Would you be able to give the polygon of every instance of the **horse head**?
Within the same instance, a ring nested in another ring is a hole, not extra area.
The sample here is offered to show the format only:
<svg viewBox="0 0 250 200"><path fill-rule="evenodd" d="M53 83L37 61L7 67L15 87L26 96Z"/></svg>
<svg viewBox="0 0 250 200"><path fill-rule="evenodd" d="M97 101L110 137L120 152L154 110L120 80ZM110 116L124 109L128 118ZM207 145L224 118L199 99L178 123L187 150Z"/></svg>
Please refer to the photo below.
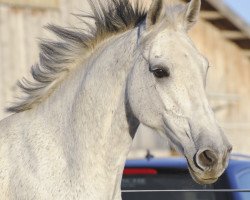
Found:
<svg viewBox="0 0 250 200"><path fill-rule="evenodd" d="M187 33L197 20L200 10L201 0L192 0L188 4L175 6L166 4L161 0L154 0L147 14L145 22L141 24L139 28L138 57L129 76L128 93L128 97L132 111L141 123L153 129L162 135L167 136L186 158L188 162L190 172L195 181L202 184L209 184L215 182L225 169L228 163L229 155L232 148L216 120L205 93L206 78L209 67L208 61L196 48L189 37Z"/></svg>

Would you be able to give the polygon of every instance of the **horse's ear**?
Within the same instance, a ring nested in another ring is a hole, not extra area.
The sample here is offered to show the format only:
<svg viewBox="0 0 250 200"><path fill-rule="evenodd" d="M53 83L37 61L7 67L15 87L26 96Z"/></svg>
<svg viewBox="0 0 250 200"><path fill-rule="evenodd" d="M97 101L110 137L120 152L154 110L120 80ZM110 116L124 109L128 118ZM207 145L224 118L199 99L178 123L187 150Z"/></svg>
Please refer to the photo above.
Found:
<svg viewBox="0 0 250 200"><path fill-rule="evenodd" d="M185 25L187 30L188 30L196 23L198 19L201 6L201 0L191 0L187 5L187 7L185 13Z"/></svg>
<svg viewBox="0 0 250 200"><path fill-rule="evenodd" d="M148 12L147 15L146 22L146 26L147 28L157 23L157 21L158 21L163 8L163 0L153 0L150 7Z"/></svg>

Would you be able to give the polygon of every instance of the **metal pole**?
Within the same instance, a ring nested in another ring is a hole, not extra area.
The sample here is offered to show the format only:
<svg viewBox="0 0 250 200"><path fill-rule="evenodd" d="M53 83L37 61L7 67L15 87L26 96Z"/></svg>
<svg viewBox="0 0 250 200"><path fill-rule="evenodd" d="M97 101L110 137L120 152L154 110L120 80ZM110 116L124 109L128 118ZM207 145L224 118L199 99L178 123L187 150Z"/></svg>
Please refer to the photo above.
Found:
<svg viewBox="0 0 250 200"><path fill-rule="evenodd" d="M250 192L250 189L207 189L203 190L199 189L186 189L184 190L122 190L122 193L140 193L157 192L227 192L225 193L232 192Z"/></svg>

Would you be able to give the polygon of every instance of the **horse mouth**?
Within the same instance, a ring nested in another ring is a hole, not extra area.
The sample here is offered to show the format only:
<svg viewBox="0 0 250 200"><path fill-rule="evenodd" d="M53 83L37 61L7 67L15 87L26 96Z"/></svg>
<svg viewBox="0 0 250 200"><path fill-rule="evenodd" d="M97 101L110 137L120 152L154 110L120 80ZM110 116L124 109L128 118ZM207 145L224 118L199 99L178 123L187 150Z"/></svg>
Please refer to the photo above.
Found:
<svg viewBox="0 0 250 200"><path fill-rule="evenodd" d="M215 183L218 179L218 177L203 178L198 175L197 172L195 172L192 168L188 167L189 171L191 175L191 176L196 183L203 185L211 184Z"/></svg>

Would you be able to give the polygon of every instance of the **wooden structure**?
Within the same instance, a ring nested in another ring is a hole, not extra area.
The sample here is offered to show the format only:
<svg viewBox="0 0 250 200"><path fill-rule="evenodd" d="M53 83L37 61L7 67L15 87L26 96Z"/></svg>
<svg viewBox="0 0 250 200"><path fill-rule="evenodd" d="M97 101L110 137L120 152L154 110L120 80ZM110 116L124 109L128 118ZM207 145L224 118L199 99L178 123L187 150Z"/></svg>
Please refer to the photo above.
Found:
<svg viewBox="0 0 250 200"><path fill-rule="evenodd" d="M201 15L203 19L195 28L192 33L192 36L201 52L208 57L212 66L209 73L207 89L209 97L218 119L221 123L230 140L234 145L234 151L238 151L246 153L250 153L250 101L249 103L250 94L250 27L227 7L223 3L222 1L214 0L208 0L203 2Z"/></svg>
<svg viewBox="0 0 250 200"><path fill-rule="evenodd" d="M208 76L207 90L209 98L217 116L218 120L222 125L234 146L234 151L245 153L250 153L250 50L250 29L248 25L227 7L224 5L222 0L202 0L202 6L201 19L190 34L199 50L209 59L211 67ZM3 110L7 103L13 101L13 94L16 93L16 80L28 74L30 66L38 60L38 38L47 37L49 33L42 28L48 23L54 23L68 26L68 24L79 26L80 22L75 19L70 13L77 13L90 9L85 0L0 0L0 119L8 115ZM148 136L139 134L135 144L135 149L145 148L146 146L152 149L165 148L166 144L161 142L163 140L155 138L155 133Z"/></svg>

